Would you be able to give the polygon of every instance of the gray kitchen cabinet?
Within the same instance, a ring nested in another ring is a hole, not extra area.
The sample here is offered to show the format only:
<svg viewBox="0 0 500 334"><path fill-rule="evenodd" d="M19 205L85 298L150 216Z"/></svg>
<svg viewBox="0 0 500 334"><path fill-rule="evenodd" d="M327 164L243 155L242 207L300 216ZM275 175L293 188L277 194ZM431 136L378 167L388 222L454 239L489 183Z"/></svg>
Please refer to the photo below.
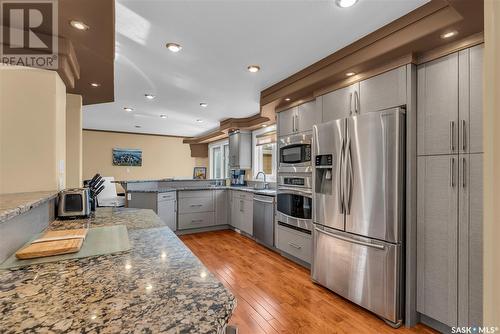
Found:
<svg viewBox="0 0 500 334"><path fill-rule="evenodd" d="M458 54L455 53L421 65L417 68L417 101L417 147L418 155L448 154L457 152L458 148L458 93L459 89L458 84Z"/></svg>
<svg viewBox="0 0 500 334"><path fill-rule="evenodd" d="M457 309L458 305L457 288L458 270L457 266L458 228L457 218L458 212L458 155L441 155L439 156L422 156L417 158L417 177L418 181L417 198L417 311L424 314L449 326L457 326Z"/></svg>
<svg viewBox="0 0 500 334"><path fill-rule="evenodd" d="M215 225L223 225L228 224L228 217L230 210L230 205L228 193L230 191L224 190L214 190L215 206Z"/></svg>
<svg viewBox="0 0 500 334"><path fill-rule="evenodd" d="M358 109L360 113L363 113L375 111L406 105L407 80L406 75L406 66L402 66L397 68L373 77L362 81L359 84L359 92L358 101L359 105Z"/></svg>
<svg viewBox="0 0 500 334"><path fill-rule="evenodd" d="M314 124L321 123L321 111L317 107L316 101L310 101L300 105L278 113L278 135L283 136L308 131L312 131L312 127Z"/></svg>
<svg viewBox="0 0 500 334"><path fill-rule="evenodd" d="M296 120L296 132L312 131L313 124L321 123L321 113L317 110L316 101L309 101L298 106Z"/></svg>
<svg viewBox="0 0 500 334"><path fill-rule="evenodd" d="M253 236L253 200L245 200L241 199L240 201L241 209L241 213L240 230L246 233L251 236Z"/></svg>
<svg viewBox="0 0 500 334"><path fill-rule="evenodd" d="M276 247L283 252L301 260L307 263L311 263L312 257L312 239L310 234L306 234L289 228L285 226L281 226L278 222L275 227L276 237Z"/></svg>
<svg viewBox="0 0 500 334"><path fill-rule="evenodd" d="M178 206L179 210L178 215L178 230L213 226L215 223L215 215L214 194L214 190L199 190L195 191L178 191Z"/></svg>
<svg viewBox="0 0 500 334"><path fill-rule="evenodd" d="M278 135L281 136L289 135L295 133L295 124L298 107L294 107L280 112L277 115L277 119Z"/></svg>
<svg viewBox="0 0 500 334"><path fill-rule="evenodd" d="M158 200L157 204L158 210L157 214L166 224L172 231L176 231L177 227L177 207L176 192L171 192L167 193L158 193Z"/></svg>
<svg viewBox="0 0 500 334"><path fill-rule="evenodd" d="M242 131L238 130L229 134L229 167L233 169L252 169L252 137L251 132L247 131Z"/></svg>
<svg viewBox="0 0 500 334"><path fill-rule="evenodd" d="M241 224L240 223L240 216L241 218L240 209L240 200L238 196L236 191L230 191L230 198L231 198L230 202L231 208L230 221L230 225L237 229L239 229Z"/></svg>
<svg viewBox="0 0 500 334"><path fill-rule="evenodd" d="M458 296L458 322L459 326L482 326L483 312L482 313L483 293L482 274L483 270L482 257L483 253L482 248L483 243L482 240L483 203L482 199L483 185L482 176L483 162L482 164L483 154L464 154L460 156L459 207L459 251Z"/></svg>
<svg viewBox="0 0 500 334"><path fill-rule="evenodd" d="M472 48L463 50L459 52L459 153L479 153L483 152L482 145L482 85L483 46L482 44Z"/></svg>
<svg viewBox="0 0 500 334"><path fill-rule="evenodd" d="M336 90L322 96L322 104L321 102L322 110L322 122L327 122L329 121L347 117L352 114L355 106L353 101L359 91L359 82L350 86Z"/></svg>

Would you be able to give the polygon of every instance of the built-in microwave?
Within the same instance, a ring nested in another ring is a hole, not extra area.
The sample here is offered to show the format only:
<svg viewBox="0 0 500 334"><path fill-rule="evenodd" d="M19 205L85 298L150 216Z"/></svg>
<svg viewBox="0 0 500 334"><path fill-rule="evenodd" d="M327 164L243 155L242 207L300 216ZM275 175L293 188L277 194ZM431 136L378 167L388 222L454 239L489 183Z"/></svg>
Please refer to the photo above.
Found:
<svg viewBox="0 0 500 334"><path fill-rule="evenodd" d="M279 138L279 172L311 172L311 154L312 134L308 133L293 135L285 137Z"/></svg>

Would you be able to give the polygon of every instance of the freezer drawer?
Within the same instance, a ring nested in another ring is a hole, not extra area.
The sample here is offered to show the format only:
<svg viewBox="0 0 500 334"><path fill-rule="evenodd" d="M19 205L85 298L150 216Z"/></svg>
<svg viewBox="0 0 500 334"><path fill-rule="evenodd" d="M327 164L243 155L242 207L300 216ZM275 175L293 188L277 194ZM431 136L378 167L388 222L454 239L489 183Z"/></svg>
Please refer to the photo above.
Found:
<svg viewBox="0 0 500 334"><path fill-rule="evenodd" d="M354 237L350 234L320 227L316 225L313 232L313 261L311 273L313 280L338 294L394 323L398 323L402 317L400 294L401 274L401 246L360 237Z"/></svg>

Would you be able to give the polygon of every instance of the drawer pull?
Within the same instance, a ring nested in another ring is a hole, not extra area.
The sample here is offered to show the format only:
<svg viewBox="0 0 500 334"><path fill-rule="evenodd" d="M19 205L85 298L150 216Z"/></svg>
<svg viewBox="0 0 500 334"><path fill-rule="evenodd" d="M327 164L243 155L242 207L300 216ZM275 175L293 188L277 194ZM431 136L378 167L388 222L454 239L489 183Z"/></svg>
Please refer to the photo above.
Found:
<svg viewBox="0 0 500 334"><path fill-rule="evenodd" d="M301 249L303 247L292 242L288 242L289 245L297 249Z"/></svg>
<svg viewBox="0 0 500 334"><path fill-rule="evenodd" d="M194 204L190 205L190 207L201 207L204 205L200 204Z"/></svg>
<svg viewBox="0 0 500 334"><path fill-rule="evenodd" d="M191 223L196 223L203 222L203 219L200 219L196 220L191 220Z"/></svg>

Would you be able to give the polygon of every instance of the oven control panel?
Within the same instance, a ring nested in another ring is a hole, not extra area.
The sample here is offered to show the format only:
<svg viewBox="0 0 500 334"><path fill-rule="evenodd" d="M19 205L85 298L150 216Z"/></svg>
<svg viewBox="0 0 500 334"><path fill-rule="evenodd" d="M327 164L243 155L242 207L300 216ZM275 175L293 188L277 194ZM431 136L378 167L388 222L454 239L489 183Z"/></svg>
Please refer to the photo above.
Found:
<svg viewBox="0 0 500 334"><path fill-rule="evenodd" d="M329 154L325 155L317 155L315 158L315 166L332 166L333 164L333 156L332 154Z"/></svg>
<svg viewBox="0 0 500 334"><path fill-rule="evenodd" d="M305 184L305 180L304 178L292 177L284 177L283 179L283 183L286 185L300 186L304 186Z"/></svg>

